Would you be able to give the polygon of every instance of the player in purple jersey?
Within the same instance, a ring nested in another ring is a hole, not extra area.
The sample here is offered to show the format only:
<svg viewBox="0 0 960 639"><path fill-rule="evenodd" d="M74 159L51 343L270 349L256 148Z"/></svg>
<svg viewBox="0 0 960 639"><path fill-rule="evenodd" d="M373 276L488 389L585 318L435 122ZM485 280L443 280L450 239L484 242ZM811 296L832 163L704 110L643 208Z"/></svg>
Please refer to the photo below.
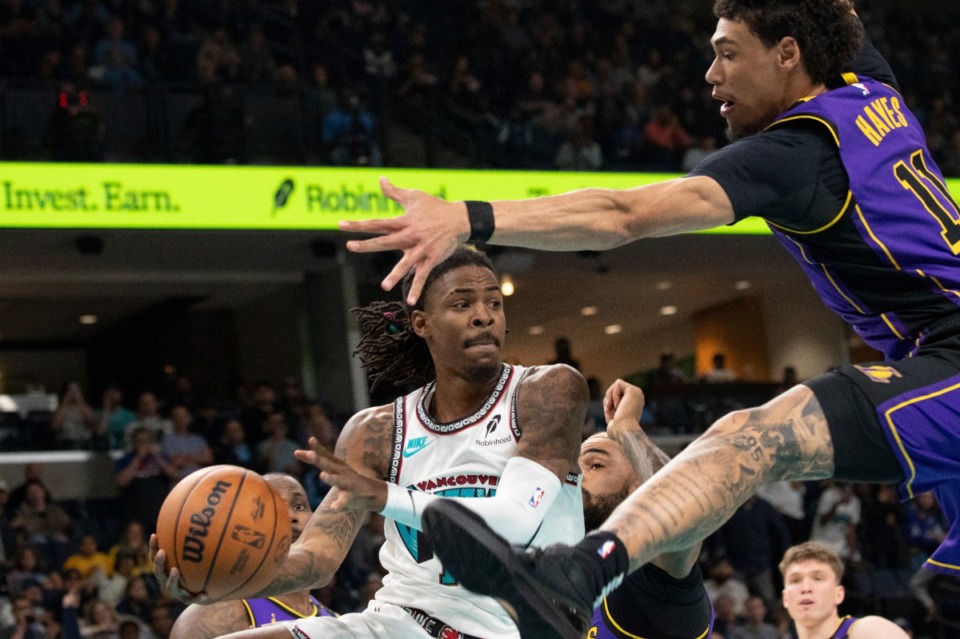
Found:
<svg viewBox="0 0 960 639"><path fill-rule="evenodd" d="M192 604L176 619L169 639L212 639L232 632L310 616L336 616L307 591L303 591L278 597L226 601L208 605ZM298 481L291 476L281 473L272 473L264 476L265 480L282 498L288 507L291 523L292 536L294 541L300 536L312 513L305 491ZM159 583L166 583L166 576Z"/></svg>
<svg viewBox="0 0 960 639"><path fill-rule="evenodd" d="M879 616L868 616L860 618L850 616L840 617L837 608L844 600L845 590L841 583L844 570L843 561L835 551L815 542L807 542L788 549L779 565L784 580L783 605L794 622L798 639L908 639L907 633L894 623Z"/></svg>
<svg viewBox="0 0 960 639"><path fill-rule="evenodd" d="M626 190L590 189L520 201L450 202L382 180L383 191L406 209L400 218L341 223L343 230L373 233L375 238L347 242L351 251L401 250L403 255L382 285L389 290L409 271L416 270L409 299L414 300L431 269L465 239L548 250L603 250L636 240L726 225L753 214L765 218L808 272L825 302L889 359L869 365L849 366L793 387L765 405L725 415L659 473L630 496L599 529L574 547L555 546L542 553L502 553L491 547L464 546L456 536L433 539L434 551L466 587L507 600L527 636L577 637L585 630L595 605L631 572L660 554L685 548L715 531L766 481L826 479L899 483L902 497L933 488L953 527L927 567L960 575L960 296L960 215L884 60L869 43L849 0L717 0L713 8L719 22L711 42L716 56L706 74L734 142L708 157L686 177Z"/></svg>

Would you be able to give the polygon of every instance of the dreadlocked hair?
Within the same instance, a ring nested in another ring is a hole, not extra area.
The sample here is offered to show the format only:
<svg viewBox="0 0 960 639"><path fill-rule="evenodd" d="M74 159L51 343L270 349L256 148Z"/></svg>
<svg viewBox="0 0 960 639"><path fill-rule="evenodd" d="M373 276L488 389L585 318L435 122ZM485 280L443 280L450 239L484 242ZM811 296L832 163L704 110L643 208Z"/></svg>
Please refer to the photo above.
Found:
<svg viewBox="0 0 960 639"><path fill-rule="evenodd" d="M864 32L860 20L850 12L850 4L844 0L716 0L713 7L715 17L736 21L742 21L769 49L788 36L795 38L800 48L804 67L814 81L818 83L829 84L841 75L855 57L863 42Z"/></svg>
<svg viewBox="0 0 960 639"><path fill-rule="evenodd" d="M352 309L360 325L361 339L352 354L358 357L369 378L373 389L383 382L390 382L394 387L410 386L421 386L434 379L435 371L432 357L425 341L413 331L410 320L413 310L423 311L433 283L450 271L465 266L479 266L488 269L496 275L496 269L487 255L470 245L461 245L448 258L436 266L428 276L416 304L411 307L404 301L374 302L368 306ZM407 300L413 279L413 272L409 272L402 282L403 299Z"/></svg>

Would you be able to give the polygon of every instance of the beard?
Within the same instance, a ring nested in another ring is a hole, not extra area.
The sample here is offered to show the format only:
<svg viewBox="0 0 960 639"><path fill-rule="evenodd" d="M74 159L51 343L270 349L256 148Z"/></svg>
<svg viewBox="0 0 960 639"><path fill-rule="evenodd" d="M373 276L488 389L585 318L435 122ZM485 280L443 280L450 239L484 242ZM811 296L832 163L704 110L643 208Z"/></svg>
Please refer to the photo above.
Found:
<svg viewBox="0 0 960 639"><path fill-rule="evenodd" d="M624 501L632 491L629 486L625 486L615 493L598 495L583 490L583 506L585 529L588 532L598 529L609 517L618 505Z"/></svg>
<svg viewBox="0 0 960 639"><path fill-rule="evenodd" d="M479 383L488 381L494 378L499 374L501 366L499 362L487 364L476 364L469 367L466 372L467 377L470 381Z"/></svg>

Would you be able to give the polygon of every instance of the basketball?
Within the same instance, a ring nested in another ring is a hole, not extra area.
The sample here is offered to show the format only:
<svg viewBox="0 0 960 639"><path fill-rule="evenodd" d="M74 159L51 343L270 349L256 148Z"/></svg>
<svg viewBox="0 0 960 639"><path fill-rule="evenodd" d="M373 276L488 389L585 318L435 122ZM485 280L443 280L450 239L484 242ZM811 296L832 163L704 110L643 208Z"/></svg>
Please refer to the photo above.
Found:
<svg viewBox="0 0 960 639"><path fill-rule="evenodd" d="M160 511L157 525L158 547L166 552L168 567L180 569L180 586L195 594L203 592L214 598L241 598L254 595L272 580L286 557L291 543L291 525L286 505L261 476L251 470L229 465L217 465L196 471L180 481L167 496Z"/></svg>

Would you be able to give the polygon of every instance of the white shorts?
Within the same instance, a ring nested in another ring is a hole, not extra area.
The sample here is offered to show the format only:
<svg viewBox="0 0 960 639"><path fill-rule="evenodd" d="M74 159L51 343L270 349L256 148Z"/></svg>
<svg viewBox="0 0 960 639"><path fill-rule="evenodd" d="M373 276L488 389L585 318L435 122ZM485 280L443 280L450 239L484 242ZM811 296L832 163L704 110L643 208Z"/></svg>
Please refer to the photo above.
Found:
<svg viewBox="0 0 960 639"><path fill-rule="evenodd" d="M371 601L367 609L358 613L350 613L335 617L310 617L282 623L295 639L342 639L365 638L388 639L432 639L431 635L427 633L407 611L397 605L375 601ZM457 637L457 633L451 629L450 634L442 636Z"/></svg>

